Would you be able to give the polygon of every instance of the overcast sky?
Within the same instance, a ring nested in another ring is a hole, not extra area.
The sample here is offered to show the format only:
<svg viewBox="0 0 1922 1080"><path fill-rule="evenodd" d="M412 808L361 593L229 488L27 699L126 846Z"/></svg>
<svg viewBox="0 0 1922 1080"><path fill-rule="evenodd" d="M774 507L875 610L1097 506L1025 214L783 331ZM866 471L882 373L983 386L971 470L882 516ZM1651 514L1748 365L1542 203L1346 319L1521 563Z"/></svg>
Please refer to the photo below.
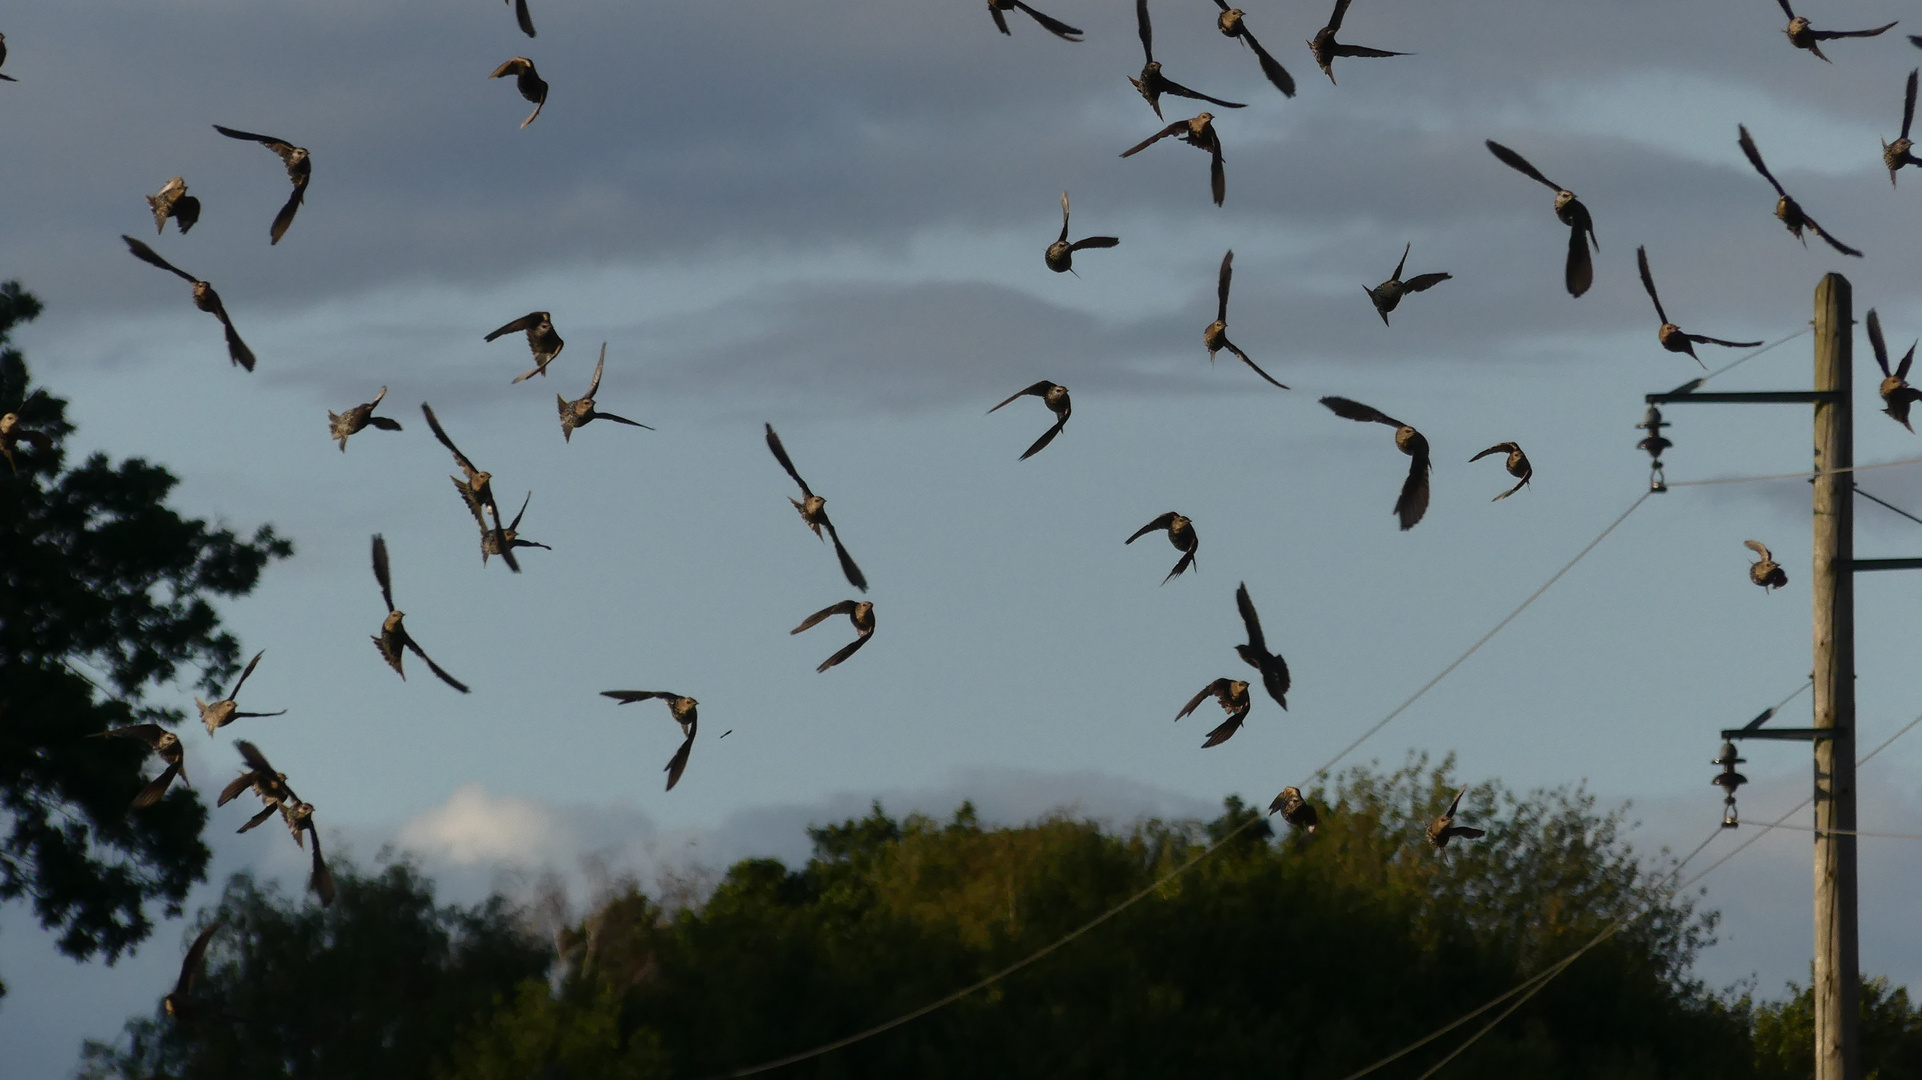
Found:
<svg viewBox="0 0 1922 1080"><path fill-rule="evenodd" d="M1016 12L1003 38L979 3L810 5L534 0L535 40L494 0L72 2L12 10L0 107L0 269L43 299L47 314L15 335L39 382L72 401L73 450L153 458L181 475L179 507L245 529L270 521L299 547L224 617L262 661L242 708L290 712L187 740L202 793L239 764L228 735L256 740L363 864L387 844L418 853L460 899L524 882L595 852L616 872L806 854L803 825L885 803L944 814L969 796L1002 822L1069 805L1124 825L1143 814L1211 814L1228 792L1265 805L1411 694L1550 576L1647 488L1640 399L1701 372L1659 346L1633 256L1645 244L1669 313L1692 332L1773 342L1805 328L1820 275L1841 270L1901 350L1922 331L1922 170L1890 188L1877 143L1898 133L1911 28L1827 47L1832 65L1789 47L1767 0L1359 1L1341 38L1414 56L1339 60L1332 87L1306 52L1325 5L1249 7L1247 23L1301 85L1284 100L1201 0L1158 0L1155 50L1171 78L1249 107L1215 111L1228 169L1226 206L1209 202L1206 156L1172 141L1118 158L1162 125L1125 81L1141 64L1130 4L1051 0L1042 9L1087 31L1071 45ZM1717 822L1716 737L1795 689L1809 668L1807 484L1683 487L1652 498L1509 629L1344 763L1457 752L1462 776L1527 788L1584 782L1609 805L1633 799L1639 849L1692 848ZM61 960L19 910L0 916L0 1041L31 1078L66 1076L81 1036L109 1037L169 987L185 924L169 923L116 969ZM1808 834L1769 838L1704 882L1726 921L1698 971L1714 985L1807 978ZM1794 472L1809 463L1806 407L1674 406L1670 479ZM1890 573L1859 588L1860 744L1870 747L1922 711L1914 649L1922 581ZM1286 714L1264 698L1231 743L1199 750L1212 715L1169 722L1197 688L1242 673L1233 591L1245 579L1296 682ZM772 421L872 583L879 630L866 650L822 676L812 667L852 635L844 619L789 636L806 614L854 594L786 501L795 490L760 440ZM1896 915L1920 878L1913 841L1863 841L1864 968L1922 981L1922 931ZM481 562L422 400L513 505L530 490L522 576ZM1421 428L1435 449L1434 505L1416 530L1398 533L1390 512L1406 464L1385 428L1339 421L1315 402L1328 393L1364 400ZM1489 156L1484 138L1511 145L1590 206L1601 245L1592 292L1568 298L1550 193ZM388 671L367 641L384 613L367 558L370 533L388 537L397 599L417 640L475 693ZM1922 832L1921 736L1864 770L1862 828ZM200 904L243 867L300 884L298 851L219 812L209 832L218 857ZM253 375L228 366L216 322L191 307L185 284L126 255L124 232L213 283L260 362ZM1770 819L1807 793L1805 746L1754 744L1743 817ZM1740 122L1806 209L1866 259L1797 243L1770 214L1775 196L1735 146ZM595 692L632 686L699 697L704 728L679 788L660 790L679 733L656 702L617 707ZM277 159L211 124L281 135L314 154L307 203L278 247L266 235L288 185ZM1871 356L1857 341L1858 460L1917 457L1922 441L1878 414ZM1222 252L1237 251L1230 336L1290 391L1202 348ZM658 430L593 425L562 443L552 397L584 393L601 341L609 346L599 405ZM1714 382L1716 390L1805 388L1811 375L1806 335ZM547 378L508 385L529 364L523 338L482 335L539 308L569 342ZM154 237L143 197L179 173L206 207L192 234ZM1409 242L1409 271L1455 275L1381 322L1359 288L1385 279ZM385 386L403 432L364 431L340 454L324 419ZM1037 399L986 409L1039 378L1071 386L1075 416L1047 451L1015 460L1052 419ZM1193 517L1202 542L1196 572L1160 585L1178 555L1161 537L1121 541L1168 509ZM1922 552L1922 528L1863 503L1857 540L1864 556ZM1122 237L1055 276L1042 263L1069 188L1076 234ZM490 70L513 54L532 56L553 89L540 119ZM1875 26L1904 12L1886 0L1830 0L1807 12L1819 27ZM1538 478L1510 500L1499 461L1467 458L1506 439L1526 447ZM1922 509L1922 470L1885 469L1860 483L1900 506ZM1790 587L1766 595L1745 577L1747 537L1774 548Z"/></svg>

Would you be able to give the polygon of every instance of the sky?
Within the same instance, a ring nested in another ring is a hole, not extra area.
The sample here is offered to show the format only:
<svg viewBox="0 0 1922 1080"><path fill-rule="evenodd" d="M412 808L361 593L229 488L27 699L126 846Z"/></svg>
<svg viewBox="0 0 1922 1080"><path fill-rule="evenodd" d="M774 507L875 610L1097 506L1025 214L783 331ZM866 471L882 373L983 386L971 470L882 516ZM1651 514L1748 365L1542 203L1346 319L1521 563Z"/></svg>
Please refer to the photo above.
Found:
<svg viewBox="0 0 1922 1080"><path fill-rule="evenodd" d="M1659 345L1633 256L1645 244L1668 312L1693 332L1774 342L1806 328L1820 276L1841 271L1900 351L1922 331L1922 170L1889 186L1877 143L1898 131L1911 28L1828 47L1832 65L1789 47L1764 0L1359 1L1341 37L1414 56L1339 60L1332 86L1306 53L1320 7L1249 7L1246 22L1301 86L1285 100L1203 3L1156 3L1156 55L1171 78L1249 107L1215 111L1227 167L1226 205L1208 200L1205 156L1172 141L1119 158L1162 125L1125 81L1142 63L1128 4L1053 0L1041 9L1087 31L1068 44L1015 12L1003 38L981 6L533 0L534 40L497 3L72 2L11 10L0 109L0 266L47 305L14 339L79 428L68 449L158 460L181 477L176 506L245 531L270 521L298 550L222 616L260 663L241 707L289 712L187 740L202 793L239 766L231 738L253 739L311 802L334 850L366 864L412 852L457 900L563 873L586 903L599 876L715 873L746 854L805 858L804 826L884 806L946 814L965 797L1006 823L1062 808L1111 820L1212 815L1228 793L1265 806L1401 703L1538 588L1648 488L1641 399L1701 373ZM1674 489L1652 497L1504 632L1340 764L1455 754L1460 776L1526 789L1583 783L1608 806L1629 802L1637 850L1692 849L1718 823L1717 735L1794 691L1808 671L1808 485L1794 480ZM81 1037L109 1038L168 989L188 928L177 919L114 968L61 959L23 911L0 910L0 1045L32 1080L69 1075ZM1807 980L1808 834L1771 835L1701 882L1723 920L1696 973L1714 987ZM1810 461L1806 406L1673 406L1670 480L1797 472ZM1922 712L1922 675L1912 663L1922 581L1881 573L1857 588L1860 745L1870 748ZM1209 715L1169 722L1197 688L1243 671L1233 593L1245 581L1295 679L1286 713L1263 698L1232 742L1201 751ZM772 422L870 580L879 628L863 652L823 675L811 669L852 635L842 619L790 636L805 615L855 594L786 501L795 491L761 441ZM1864 968L1922 985L1922 931L1899 915L1919 878L1913 840L1862 840ZM482 564L422 400L513 506L529 491L521 576ZM1406 534L1389 513L1407 463L1384 428L1338 420L1315 402L1328 393L1359 399L1418 426L1435 449L1434 505ZM1487 138L1515 148L1591 208L1600 245L1592 291L1568 298L1550 193L1489 156ZM370 534L384 534L410 632L474 693L386 669L367 640L385 612L367 563ZM1922 833L1922 736L1910 736L1861 772L1863 829ZM267 830L231 837L229 808L213 815L214 864L190 911L242 868L300 885L300 854ZM1742 817L1769 821L1808 793L1805 746L1751 744ZM128 257L123 232L212 283L260 362L252 375L227 364L216 322L191 307L184 283ZM1796 243L1735 144L1740 122L1805 209L1866 258ZM1922 442L1877 412L1871 355L1857 335L1857 460L1918 457ZM313 186L283 242L266 242L288 182L275 157L210 125L276 134L312 150ZM616 707L600 689L666 689L700 698L703 728L680 786L660 789L679 734L658 702ZM1223 251L1236 251L1229 334L1288 391L1201 347ZM1715 390L1806 388L1807 335L1714 380ZM529 364L522 338L482 336L531 310L549 310L568 345L545 377L509 385ZM581 395L607 342L600 406L657 430L595 424L562 442L551 395ZM1385 279L1408 243L1410 271L1454 275L1381 321L1359 288ZM143 198L180 174L206 207L194 231L155 237ZM1856 511L1862 556L1917 554L1922 528L1866 502ZM1036 399L987 408L1040 378L1070 386L1075 415L1048 450L1015 460L1053 419ZM367 430L337 451L324 419L385 387L401 433ZM1057 276L1041 263L1069 189L1075 234L1121 237ZM1121 541L1168 509L1195 520L1198 569L1162 585L1178 554L1158 536ZM1806 12L1818 27L1876 26L1902 13L1884 0L1829 0ZM541 118L489 71L526 54L553 87ZM1499 462L1470 455L1509 439L1528 450L1537 478L1510 500ZM1864 489L1922 511L1922 469L1862 473ZM1748 583L1743 539L1766 541L1790 575L1775 594ZM1804 722L1805 694L1776 723Z"/></svg>

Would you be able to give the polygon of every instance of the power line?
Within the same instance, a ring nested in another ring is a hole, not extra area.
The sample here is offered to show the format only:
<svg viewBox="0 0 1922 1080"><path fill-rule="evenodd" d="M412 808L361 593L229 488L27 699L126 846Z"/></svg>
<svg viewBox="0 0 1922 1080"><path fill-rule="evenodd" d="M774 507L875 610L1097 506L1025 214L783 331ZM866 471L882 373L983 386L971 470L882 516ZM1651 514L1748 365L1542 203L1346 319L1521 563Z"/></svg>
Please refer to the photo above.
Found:
<svg viewBox="0 0 1922 1080"><path fill-rule="evenodd" d="M1813 331L1813 321L1794 333L1767 344L1701 377L1694 385L1699 386L1716 377L1746 362Z"/></svg>
<svg viewBox="0 0 1922 1080"><path fill-rule="evenodd" d="M1887 502L1863 489L1858 485L1852 485L1854 492L1917 524L1922 524L1922 519Z"/></svg>
<svg viewBox="0 0 1922 1080"><path fill-rule="evenodd" d="M1922 456L1894 461L1854 466L1837 469L1766 475L1729 477L1682 481L1667 481L1667 487L1702 486L1716 484L1811 478L1822 476L1922 463Z"/></svg>
<svg viewBox="0 0 1922 1080"><path fill-rule="evenodd" d="M1835 829L1817 829L1812 826L1805 826L1785 824L1780 824L1767 827L1815 833L1833 836L1849 836L1922 840L1922 834L1900 833Z"/></svg>

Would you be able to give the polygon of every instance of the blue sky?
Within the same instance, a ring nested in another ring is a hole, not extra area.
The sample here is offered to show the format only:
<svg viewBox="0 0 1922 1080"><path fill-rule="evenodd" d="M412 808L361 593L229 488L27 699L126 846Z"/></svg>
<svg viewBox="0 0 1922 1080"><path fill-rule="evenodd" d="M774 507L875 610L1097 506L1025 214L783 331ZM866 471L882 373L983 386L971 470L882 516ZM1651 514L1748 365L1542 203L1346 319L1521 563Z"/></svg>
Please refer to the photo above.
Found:
<svg viewBox="0 0 1922 1080"><path fill-rule="evenodd" d="M1773 341L1805 326L1820 275L1842 270L1901 350L1922 331L1921 172L1889 187L1876 140L1896 134L1904 76L1922 57L1900 35L1835 45L1829 66L1786 45L1774 6L1752 2L1439 5L1359 0L1343 37L1416 56L1341 62L1332 88L1301 47L1325 11L1249 8L1248 22L1302 86L1283 100L1202 3L1155 5L1157 54L1175 79L1250 107L1217 113L1229 174L1225 208L1208 203L1203 155L1177 145L1117 158L1160 125L1125 81L1141 64L1127 6L1063 0L1042 8L1088 31L1072 46L1017 18L1004 39L976 4L737 7L547 0L530 42L497 3L77 3L9 14L0 183L19 212L0 231L0 267L48 305L16 340L81 428L71 446L160 460L181 476L180 507L243 528L272 521L300 550L224 616L262 660L243 707L290 712L188 740L202 788L237 765L227 736L255 739L360 859L395 842L444 875L451 896L515 888L597 851L617 873L805 852L802 825L885 802L944 813L965 796L1009 822L1068 805L1124 823L1143 813L1208 814L1228 792L1265 803L1394 707L1533 591L1646 488L1640 400L1700 372L1659 347L1632 253L1646 244L1668 311L1692 331ZM1807 484L1795 481L1681 489L1655 497L1513 625L1349 760L1456 752L1463 776L1527 788L1580 782L1644 822L1637 846L1691 848L1720 817L1715 736L1796 688L1809 664ZM28 1077L66 1075L80 1036L108 1037L170 984L180 923L113 970L58 959L28 919L7 911L0 1045L23 1047ZM1770 838L1703 883L1726 919L1699 972L1716 986L1753 974L1764 993L1807 971L1809 873L1804 834ZM1673 407L1670 479L1794 472L1809 462L1805 407ZM1869 747L1922 710L1913 649L1922 581L1889 573L1858 588L1861 743ZM1170 722L1196 688L1240 670L1233 591L1245 579L1296 679L1286 714L1263 699L1234 741L1202 752L1209 719ZM805 614L854 594L785 501L793 489L760 440L772 421L874 586L876 638L848 664L816 676L846 622L788 635ZM522 576L486 566L418 407L426 399L508 502L531 490ZM1911 983L1922 977L1922 936L1896 916L1917 879L1911 841L1863 841L1864 966ZM1567 298L1549 193L1492 159L1483 138L1510 144L1590 205L1602 245L1592 292ZM1315 403L1325 393L1361 399L1420 427L1436 450L1433 508L1408 534L1389 515L1406 464L1385 429L1339 421ZM384 612L367 561L371 533L386 535L409 629L473 694L387 671L367 641ZM1863 773L1863 828L1922 832L1921 742L1900 742ZM261 363L251 376L227 366L214 321L189 307L184 284L126 256L123 231L214 283ZM1734 143L1739 121L1807 210L1867 259L1796 245ZM285 136L313 150L314 185L282 244L265 242L286 179L271 154L212 132L213 123ZM1806 793L1804 747L1752 746L1743 816L1771 818ZM679 734L658 705L613 706L599 689L667 689L699 697L704 728L681 786L660 791ZM1858 460L1916 457L1917 438L1877 414L1867 342L1857 341ZM482 334L532 309L550 310L569 345L546 378L508 385L529 364L518 335L485 345ZM1222 251L1237 251L1230 335L1290 391L1200 347ZM229 839L221 812L209 898L232 869L298 874L297 853L264 832ZM584 392L601 341L609 342L600 405L659 430L593 425L563 444L551 401ZM1717 380L1716 389L1803 388L1811 376L1806 336ZM1364 296L1412 241L1411 269L1455 274L1381 323ZM199 227L154 239L142 197L179 173L207 206ZM1174 549L1125 537L1170 508L1196 521L1199 570L1162 586ZM1072 387L1075 416L1047 451L1015 460L1051 420L1038 401L987 407L1043 377ZM403 433L364 432L338 453L324 419L384 386ZM1056 276L1041 265L1067 187L1076 231L1123 238ZM1857 539L1863 555L1914 555L1922 528L1863 503ZM554 87L539 121L489 70L525 53ZM1506 439L1526 447L1537 478L1511 500L1498 463L1468 456ZM1744 538L1770 544L1791 580L1772 595L1746 582ZM1922 471L1890 468L1861 482L1900 506L1922 508ZM1870 0L1836 0L1817 25L1888 21Z"/></svg>

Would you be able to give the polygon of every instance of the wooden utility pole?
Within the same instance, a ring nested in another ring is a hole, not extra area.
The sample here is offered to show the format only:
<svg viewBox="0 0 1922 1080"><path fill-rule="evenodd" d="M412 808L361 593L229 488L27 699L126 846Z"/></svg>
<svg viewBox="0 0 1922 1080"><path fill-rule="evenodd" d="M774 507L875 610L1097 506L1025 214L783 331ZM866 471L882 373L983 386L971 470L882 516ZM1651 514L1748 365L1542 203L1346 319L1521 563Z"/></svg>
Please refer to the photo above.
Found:
<svg viewBox="0 0 1922 1080"><path fill-rule="evenodd" d="M1815 1080L1859 1080L1859 953L1857 891L1853 602L1852 345L1851 287L1845 278L1831 272L1816 289L1814 326L1815 390L1825 392L1814 407L1813 558L1812 568L1814 725L1819 734L1814 740L1814 998Z"/></svg>

